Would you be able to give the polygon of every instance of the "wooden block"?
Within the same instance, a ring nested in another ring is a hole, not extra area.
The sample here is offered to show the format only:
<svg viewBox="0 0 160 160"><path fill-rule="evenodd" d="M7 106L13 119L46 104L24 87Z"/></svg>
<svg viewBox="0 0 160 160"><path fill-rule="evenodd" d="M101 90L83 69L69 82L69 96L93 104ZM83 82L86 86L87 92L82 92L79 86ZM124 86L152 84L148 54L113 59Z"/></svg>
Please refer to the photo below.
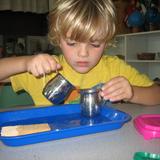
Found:
<svg viewBox="0 0 160 160"><path fill-rule="evenodd" d="M51 130L48 124L46 123L42 123L44 124L38 124L24 125L8 126L2 127L1 134L1 136L17 136L29 134L41 132L47 131Z"/></svg>

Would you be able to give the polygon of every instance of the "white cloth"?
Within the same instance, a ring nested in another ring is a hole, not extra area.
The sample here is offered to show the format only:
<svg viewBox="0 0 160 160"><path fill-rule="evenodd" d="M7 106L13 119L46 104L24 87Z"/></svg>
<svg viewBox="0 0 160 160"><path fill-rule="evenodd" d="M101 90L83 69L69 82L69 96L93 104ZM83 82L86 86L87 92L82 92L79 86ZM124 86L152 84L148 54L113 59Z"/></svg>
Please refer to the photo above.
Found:
<svg viewBox="0 0 160 160"><path fill-rule="evenodd" d="M0 0L0 10L4 10L19 11L28 12L41 13L45 13L49 11L49 0Z"/></svg>

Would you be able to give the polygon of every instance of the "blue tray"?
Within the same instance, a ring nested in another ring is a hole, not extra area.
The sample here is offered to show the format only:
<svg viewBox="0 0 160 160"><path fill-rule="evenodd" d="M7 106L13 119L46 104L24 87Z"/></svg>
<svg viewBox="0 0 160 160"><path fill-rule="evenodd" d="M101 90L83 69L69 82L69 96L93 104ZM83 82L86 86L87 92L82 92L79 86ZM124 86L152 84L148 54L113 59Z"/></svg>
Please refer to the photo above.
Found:
<svg viewBox="0 0 160 160"><path fill-rule="evenodd" d="M102 111L100 115L92 119L81 116L80 111L80 104L69 104L71 105L53 106L46 107L27 109L2 112L0 114L0 130L1 132L1 127L5 126L18 125L33 124L48 123L52 130L48 131L36 133L24 135L11 137L1 136L0 139L4 144L11 146L19 146L47 141L60 139L77 136L100 132L114 130L122 127L124 123L125 123L131 119L131 116L119 110L117 110L107 106L102 107Z"/></svg>

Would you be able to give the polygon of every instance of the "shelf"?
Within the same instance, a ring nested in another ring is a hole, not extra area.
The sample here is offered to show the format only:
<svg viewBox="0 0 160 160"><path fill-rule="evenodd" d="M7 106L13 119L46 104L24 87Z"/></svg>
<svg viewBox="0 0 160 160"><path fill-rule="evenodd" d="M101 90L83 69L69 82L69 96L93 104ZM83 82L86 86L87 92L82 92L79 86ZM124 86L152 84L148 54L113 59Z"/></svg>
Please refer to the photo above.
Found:
<svg viewBox="0 0 160 160"><path fill-rule="evenodd" d="M140 63L149 63L147 62L152 63L160 63L160 60L126 60L126 62Z"/></svg>
<svg viewBox="0 0 160 160"><path fill-rule="evenodd" d="M134 33L120 34L116 36L118 37L129 36L133 36L136 35L134 36L141 35L153 34L156 33L154 34L159 33L160 33L160 30L156 30L154 31L139 32Z"/></svg>
<svg viewBox="0 0 160 160"><path fill-rule="evenodd" d="M160 55L158 54L160 51L160 30L156 30L156 31L143 32L133 33L124 34L120 34L115 37L115 46L113 47L108 48L108 50L104 53L111 55L122 55L125 57L125 61L132 66L142 73L144 73L148 75L151 79L154 79L156 77L160 77L160 71L159 73L160 63ZM155 60L138 60L137 58L137 54L140 53L156 53L156 54Z"/></svg>

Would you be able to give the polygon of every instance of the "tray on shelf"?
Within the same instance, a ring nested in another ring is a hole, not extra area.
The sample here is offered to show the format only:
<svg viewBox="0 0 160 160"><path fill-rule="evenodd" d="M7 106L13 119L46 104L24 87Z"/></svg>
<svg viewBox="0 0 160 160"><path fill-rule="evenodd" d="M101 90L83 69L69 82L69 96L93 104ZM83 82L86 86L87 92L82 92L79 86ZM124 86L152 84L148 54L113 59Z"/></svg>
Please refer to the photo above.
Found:
<svg viewBox="0 0 160 160"><path fill-rule="evenodd" d="M7 126L24 125L35 124L48 123L51 129L50 131L41 132L37 133L30 134L18 136L0 136L0 140L5 144L11 146L19 146L48 141L66 138L83 135L100 132L113 130L121 128L123 125L131 119L131 116L128 114L119 110L106 106L106 105L102 107L102 110L99 116L92 118L88 118L81 116L80 111L80 104L67 104L69 105L53 106L44 107L36 108L24 109L2 112L0 112L0 132L3 126Z"/></svg>

